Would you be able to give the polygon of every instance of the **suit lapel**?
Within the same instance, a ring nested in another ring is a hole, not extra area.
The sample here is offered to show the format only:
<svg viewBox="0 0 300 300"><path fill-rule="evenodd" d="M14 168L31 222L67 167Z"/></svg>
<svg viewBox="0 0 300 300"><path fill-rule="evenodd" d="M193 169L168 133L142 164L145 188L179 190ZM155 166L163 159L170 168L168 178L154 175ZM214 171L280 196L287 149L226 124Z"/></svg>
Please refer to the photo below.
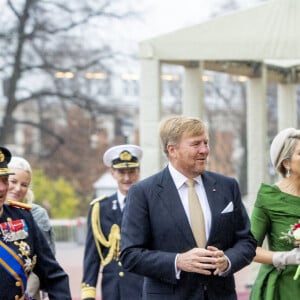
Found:
<svg viewBox="0 0 300 300"><path fill-rule="evenodd" d="M218 225L221 212L224 207L223 206L223 202L221 198L220 200L221 194L219 190L220 186L218 186L216 181L213 176L209 173L205 171L202 175L202 177L203 183L207 197L208 202L210 207L212 220L211 221L211 228L208 239L208 246L212 236L214 236L217 232Z"/></svg>
<svg viewBox="0 0 300 300"><path fill-rule="evenodd" d="M176 187L170 174L168 168L165 168L161 173L161 179L158 183L158 196L161 200L165 206L165 207L169 212L172 219L174 223L180 231L188 243L197 246L193 236L190 225L189 223L184 209Z"/></svg>

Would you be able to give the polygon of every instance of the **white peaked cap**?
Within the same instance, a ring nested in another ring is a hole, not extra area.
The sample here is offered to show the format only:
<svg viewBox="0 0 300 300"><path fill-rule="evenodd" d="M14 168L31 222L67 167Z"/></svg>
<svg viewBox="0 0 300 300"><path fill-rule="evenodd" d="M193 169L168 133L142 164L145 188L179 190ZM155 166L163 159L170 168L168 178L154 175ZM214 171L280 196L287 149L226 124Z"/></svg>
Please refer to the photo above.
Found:
<svg viewBox="0 0 300 300"><path fill-rule="evenodd" d="M136 145L128 144L124 144L126 145L120 145L109 148L104 154L103 156L103 160L104 164L108 167L112 167L117 169L128 168L134 168L139 167L139 162L142 157L143 153L141 147L140 147Z"/></svg>

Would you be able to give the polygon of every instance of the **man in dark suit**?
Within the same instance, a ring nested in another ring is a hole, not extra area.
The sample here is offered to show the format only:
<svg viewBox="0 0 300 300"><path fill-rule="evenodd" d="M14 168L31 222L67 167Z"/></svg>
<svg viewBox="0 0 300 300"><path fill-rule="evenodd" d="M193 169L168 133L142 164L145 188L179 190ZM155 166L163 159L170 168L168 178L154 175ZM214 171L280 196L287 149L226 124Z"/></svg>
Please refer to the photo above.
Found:
<svg viewBox="0 0 300 300"><path fill-rule="evenodd" d="M169 117L160 124L160 135L164 151L168 158L169 164L164 170L132 186L128 194L122 227L121 260L126 270L145 276L143 294L143 299L156 300L233 300L237 299L233 274L250 263L255 255L256 243L250 231L249 220L247 213L242 203L238 184L235 179L205 170L209 151L207 128L203 122L196 118L181 116ZM194 197L190 196L190 189L187 184L188 179L194 183L198 208L193 208L190 212ZM200 220L200 216L205 217L202 224L194 225L195 220L193 215L197 209L196 222Z"/></svg>
<svg viewBox="0 0 300 300"><path fill-rule="evenodd" d="M96 297L96 288L100 266L103 271L101 283L101 295L103 300L127 300L131 299L136 300L141 299L143 281L143 277L124 270L119 260L120 230L123 209L125 205L125 198L131 185L138 181L140 172L139 166L142 155L142 151L140 147L135 145L120 145L111 148L106 151L103 157L104 164L109 167L112 175L116 181L118 186L118 191L109 197L104 196L94 199L91 203L88 218L88 227L84 257L82 288L82 299L87 300L94 300Z"/></svg>

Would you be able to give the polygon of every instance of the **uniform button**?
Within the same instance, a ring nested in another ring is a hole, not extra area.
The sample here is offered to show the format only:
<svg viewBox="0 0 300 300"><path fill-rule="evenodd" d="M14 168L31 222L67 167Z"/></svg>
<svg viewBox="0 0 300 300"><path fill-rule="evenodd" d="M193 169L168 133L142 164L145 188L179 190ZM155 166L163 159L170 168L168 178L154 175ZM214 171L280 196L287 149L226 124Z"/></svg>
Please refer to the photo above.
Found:
<svg viewBox="0 0 300 300"><path fill-rule="evenodd" d="M120 260L118 263L118 267L119 265L121 268L122 264Z"/></svg>
<svg viewBox="0 0 300 300"><path fill-rule="evenodd" d="M124 272L121 271L120 273L119 271L119 275L120 277L124 277Z"/></svg>
<svg viewBox="0 0 300 300"><path fill-rule="evenodd" d="M21 286L21 283L18 281L17 280L15 284L17 287Z"/></svg>

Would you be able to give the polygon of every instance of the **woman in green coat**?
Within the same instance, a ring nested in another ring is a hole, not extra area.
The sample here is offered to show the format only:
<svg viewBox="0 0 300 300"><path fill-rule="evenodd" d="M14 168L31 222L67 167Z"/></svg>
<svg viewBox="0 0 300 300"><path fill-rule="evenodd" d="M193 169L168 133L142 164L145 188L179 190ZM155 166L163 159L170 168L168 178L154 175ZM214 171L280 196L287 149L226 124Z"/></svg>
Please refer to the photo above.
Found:
<svg viewBox="0 0 300 300"><path fill-rule="evenodd" d="M300 131L293 128L287 128L278 133L271 144L270 153L272 164L282 177L282 179L273 185L262 184L259 190L251 218L251 230L257 240L258 244L254 261L262 264L252 289L250 300L291 300L298 299L300 292L300 278L294 279L297 268L300 263L300 248L294 242L292 238L288 240L284 238L294 224L300 223ZM267 236L268 249L262 248L263 242Z"/></svg>

